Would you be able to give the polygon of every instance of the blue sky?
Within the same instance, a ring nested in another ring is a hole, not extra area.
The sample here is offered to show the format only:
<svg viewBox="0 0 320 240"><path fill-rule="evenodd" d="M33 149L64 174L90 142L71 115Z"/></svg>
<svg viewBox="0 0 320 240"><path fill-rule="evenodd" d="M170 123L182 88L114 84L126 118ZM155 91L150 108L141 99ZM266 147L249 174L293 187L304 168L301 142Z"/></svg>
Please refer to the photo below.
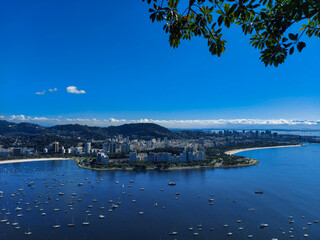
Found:
<svg viewBox="0 0 320 240"><path fill-rule="evenodd" d="M249 45L249 37L245 37L238 28L227 29L224 35L227 41L226 52L219 58L209 54L205 40L197 38L192 41L184 41L178 49L170 48L167 36L162 30L162 24L152 24L149 18L148 5L139 1L81 1L20 1L13 0L0 2L0 115L7 119L12 115L53 118L119 119L203 120L222 119L271 119L320 120L320 39L303 37L308 46L301 52L289 57L284 64L277 68L264 66L259 59L259 52ZM67 93L68 86L75 86L78 91L83 90L83 94ZM45 94L34 94L46 90ZM50 92L54 87L58 90Z"/></svg>

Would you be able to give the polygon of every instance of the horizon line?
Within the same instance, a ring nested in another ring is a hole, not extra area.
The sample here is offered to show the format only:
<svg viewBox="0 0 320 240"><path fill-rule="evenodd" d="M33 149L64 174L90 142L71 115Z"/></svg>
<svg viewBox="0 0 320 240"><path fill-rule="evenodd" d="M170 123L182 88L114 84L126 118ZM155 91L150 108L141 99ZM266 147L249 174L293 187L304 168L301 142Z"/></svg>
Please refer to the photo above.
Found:
<svg viewBox="0 0 320 240"><path fill-rule="evenodd" d="M244 128L259 129L263 128L267 129L274 128L288 130L288 129L293 130L298 128L307 129L316 128L313 130L320 129L320 120L308 120L286 119L281 118L279 119L256 119L248 118L228 119L186 120L161 120L144 118L135 120L110 118L106 119L86 118L64 118L60 116L55 118L42 117L36 117L21 115L12 115L8 116L0 116L0 120L4 120L17 123L26 122L37 124L43 126L50 126L68 124L76 124L101 127L116 126L133 123L154 123L168 128L175 129L232 129L239 128L239 130Z"/></svg>

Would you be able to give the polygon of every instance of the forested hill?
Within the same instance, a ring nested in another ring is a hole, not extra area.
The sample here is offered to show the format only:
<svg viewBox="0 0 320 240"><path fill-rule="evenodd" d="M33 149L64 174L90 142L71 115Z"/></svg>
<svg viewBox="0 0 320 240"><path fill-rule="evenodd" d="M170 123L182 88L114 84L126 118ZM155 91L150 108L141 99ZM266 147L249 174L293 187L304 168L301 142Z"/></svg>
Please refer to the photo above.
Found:
<svg viewBox="0 0 320 240"><path fill-rule="evenodd" d="M108 137L112 137L116 135L120 134L124 136L147 137L171 137L176 134L166 128L156 124L150 123L145 123L125 124L120 126L100 127L91 127L89 126L76 124L58 125L51 127L44 127L36 124L30 123L17 123L9 122L4 120L0 120L0 135L5 136L19 136L42 135L52 135L75 138L90 139L104 139Z"/></svg>

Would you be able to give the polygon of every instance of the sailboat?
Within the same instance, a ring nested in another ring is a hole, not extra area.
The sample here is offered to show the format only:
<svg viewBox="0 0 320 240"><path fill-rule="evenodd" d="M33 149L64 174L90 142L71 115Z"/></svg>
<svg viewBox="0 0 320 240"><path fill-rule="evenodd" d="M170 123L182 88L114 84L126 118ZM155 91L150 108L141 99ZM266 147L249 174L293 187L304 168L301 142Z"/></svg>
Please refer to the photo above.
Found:
<svg viewBox="0 0 320 240"><path fill-rule="evenodd" d="M178 234L178 232L174 231L173 231L169 233L171 234L169 235L174 236Z"/></svg>
<svg viewBox="0 0 320 240"><path fill-rule="evenodd" d="M32 233L29 228L28 229L24 234L26 236L28 236L32 234Z"/></svg>
<svg viewBox="0 0 320 240"><path fill-rule="evenodd" d="M73 217L72 218L71 224L70 222L68 225L68 227L74 227L75 225Z"/></svg>
<svg viewBox="0 0 320 240"><path fill-rule="evenodd" d="M88 217L85 222L82 223L82 226L86 226L90 225L89 220L88 222Z"/></svg>
<svg viewBox="0 0 320 240"><path fill-rule="evenodd" d="M57 217L57 224L53 225L53 228L56 229L60 228L62 226L58 224L58 215Z"/></svg>

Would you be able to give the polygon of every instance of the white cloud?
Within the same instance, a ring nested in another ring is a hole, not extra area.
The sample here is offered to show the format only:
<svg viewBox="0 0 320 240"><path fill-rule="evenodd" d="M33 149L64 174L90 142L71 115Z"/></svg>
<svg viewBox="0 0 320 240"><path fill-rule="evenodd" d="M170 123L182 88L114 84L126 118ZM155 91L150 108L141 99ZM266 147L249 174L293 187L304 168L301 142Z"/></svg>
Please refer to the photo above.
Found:
<svg viewBox="0 0 320 240"><path fill-rule="evenodd" d="M52 88L54 89L48 89L49 92L55 92L59 90L56 88Z"/></svg>
<svg viewBox="0 0 320 240"><path fill-rule="evenodd" d="M87 93L83 90L78 90L76 86L68 86L66 89L68 93L79 94L84 94Z"/></svg>
<svg viewBox="0 0 320 240"><path fill-rule="evenodd" d="M93 126L101 126L103 127L112 125L116 126L128 123L154 123L170 128L196 128L200 129L203 128L236 129L266 129L270 128L289 129L320 129L320 120L300 120L278 119L224 119L202 120L166 120L144 119L138 119L134 120L110 118L106 119L86 118L68 118L58 117L54 118L42 117L34 117L22 115L13 115L9 116L0 116L0 119L17 122L30 122L42 125L71 124L79 124Z"/></svg>
<svg viewBox="0 0 320 240"><path fill-rule="evenodd" d="M46 90L42 90L44 91L37 92L34 94L39 95L44 95L46 92Z"/></svg>
<svg viewBox="0 0 320 240"><path fill-rule="evenodd" d="M42 91L37 92L34 94L38 95L42 95L46 94L46 90L42 90ZM56 88L51 88L53 89L48 89L49 92L55 92L59 90Z"/></svg>

